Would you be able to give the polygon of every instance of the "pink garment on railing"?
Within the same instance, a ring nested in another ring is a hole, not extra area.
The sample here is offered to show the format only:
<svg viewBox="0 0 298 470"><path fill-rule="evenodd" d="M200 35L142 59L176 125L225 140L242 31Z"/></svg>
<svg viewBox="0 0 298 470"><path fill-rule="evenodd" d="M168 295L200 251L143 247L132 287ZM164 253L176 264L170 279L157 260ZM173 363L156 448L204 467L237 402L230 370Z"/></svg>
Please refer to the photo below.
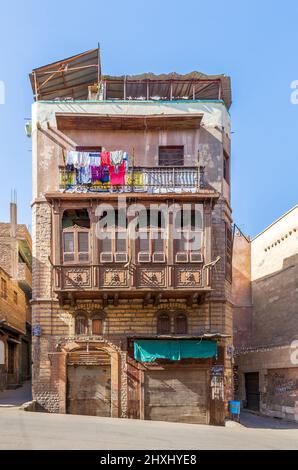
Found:
<svg viewBox="0 0 298 470"><path fill-rule="evenodd" d="M124 185L125 183L125 166L126 165L123 164L119 165L117 171L114 170L116 170L115 166L111 166L109 167L110 183L113 185Z"/></svg>

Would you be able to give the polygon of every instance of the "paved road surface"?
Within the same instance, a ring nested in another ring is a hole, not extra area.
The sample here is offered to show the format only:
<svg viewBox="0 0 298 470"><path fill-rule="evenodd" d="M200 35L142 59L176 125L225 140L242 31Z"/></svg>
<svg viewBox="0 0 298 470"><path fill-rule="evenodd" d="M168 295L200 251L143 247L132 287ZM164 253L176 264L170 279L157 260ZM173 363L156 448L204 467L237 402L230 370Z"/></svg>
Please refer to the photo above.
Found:
<svg viewBox="0 0 298 470"><path fill-rule="evenodd" d="M263 418L254 417L254 427L246 427L238 423L228 422L226 427L220 427L186 424L92 417L87 416L65 415L27 412L14 408L0 408L0 449L298 449L298 428L293 428L289 425L281 429L272 428L271 419L268 420L268 427L264 428ZM257 425L258 418L261 419L261 425Z"/></svg>
<svg viewBox="0 0 298 470"><path fill-rule="evenodd" d="M298 425L287 423L274 419L261 417L247 413L242 414L242 424L228 422L226 427L220 427L186 424L120 419L104 418L85 416L51 414L43 413L35 413L23 411L16 406L30 398L30 387L26 385L22 389L0 393L0 449L148 449L298 449Z"/></svg>

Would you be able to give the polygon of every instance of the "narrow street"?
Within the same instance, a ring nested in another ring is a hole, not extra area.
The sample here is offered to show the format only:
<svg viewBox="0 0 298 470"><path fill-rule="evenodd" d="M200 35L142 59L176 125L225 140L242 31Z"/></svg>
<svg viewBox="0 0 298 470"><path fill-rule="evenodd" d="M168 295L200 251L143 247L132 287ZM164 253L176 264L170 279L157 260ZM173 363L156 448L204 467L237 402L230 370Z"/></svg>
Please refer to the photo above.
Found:
<svg viewBox="0 0 298 470"><path fill-rule="evenodd" d="M220 427L175 423L92 417L93 416L64 415L27 412L19 409L20 402L30 400L30 390L28 384L19 389L0 393L0 448L9 450L20 449L34 450L41 449L57 450L62 449L92 449L96 450L119 449L217 449L298 449L298 425L279 420L262 417L246 412L242 413L241 424L229 421L225 427Z"/></svg>

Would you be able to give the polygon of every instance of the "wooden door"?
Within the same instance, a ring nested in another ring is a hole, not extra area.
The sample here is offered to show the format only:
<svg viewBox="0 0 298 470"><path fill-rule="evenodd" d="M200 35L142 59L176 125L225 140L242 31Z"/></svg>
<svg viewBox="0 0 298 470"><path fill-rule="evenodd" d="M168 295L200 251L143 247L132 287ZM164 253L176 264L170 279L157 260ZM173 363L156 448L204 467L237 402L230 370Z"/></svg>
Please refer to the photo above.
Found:
<svg viewBox="0 0 298 470"><path fill-rule="evenodd" d="M107 417L111 416L111 369L110 365L68 365L67 401L67 413L72 414L102 416Z"/></svg>
<svg viewBox="0 0 298 470"><path fill-rule="evenodd" d="M260 394L259 391L259 373L257 372L252 372L250 373L246 373L245 376L246 401L246 408L256 411L259 411Z"/></svg>

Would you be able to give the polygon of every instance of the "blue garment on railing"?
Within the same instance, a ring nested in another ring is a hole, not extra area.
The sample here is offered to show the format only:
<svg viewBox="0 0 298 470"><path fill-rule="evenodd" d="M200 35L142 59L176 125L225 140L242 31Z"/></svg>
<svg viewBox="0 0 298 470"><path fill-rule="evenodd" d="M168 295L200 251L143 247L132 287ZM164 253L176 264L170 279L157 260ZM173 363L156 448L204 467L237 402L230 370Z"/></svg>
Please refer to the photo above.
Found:
<svg viewBox="0 0 298 470"><path fill-rule="evenodd" d="M89 166L79 168L78 176L78 180L79 184L87 184L91 183L91 170Z"/></svg>

